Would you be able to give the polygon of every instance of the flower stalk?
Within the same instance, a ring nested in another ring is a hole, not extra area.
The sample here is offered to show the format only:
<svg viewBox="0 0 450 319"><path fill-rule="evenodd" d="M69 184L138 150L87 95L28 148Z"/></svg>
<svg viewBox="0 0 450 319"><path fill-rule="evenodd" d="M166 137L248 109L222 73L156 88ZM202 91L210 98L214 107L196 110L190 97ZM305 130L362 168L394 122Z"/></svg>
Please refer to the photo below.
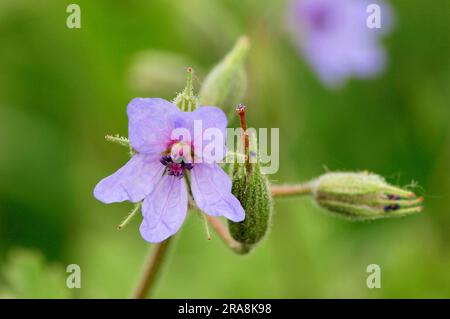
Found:
<svg viewBox="0 0 450 319"><path fill-rule="evenodd" d="M228 229L221 221L218 217L211 216L207 216L207 218L211 226L212 226L216 233L227 246L233 251L238 254L244 254L250 251L250 247L246 246L246 245L239 242L232 237Z"/></svg>
<svg viewBox="0 0 450 319"><path fill-rule="evenodd" d="M153 246L155 247L151 250L143 269L142 274L132 295L132 299L144 299L151 293L161 268L167 255L167 252L171 242L171 238L169 238L164 241Z"/></svg>
<svg viewBox="0 0 450 319"><path fill-rule="evenodd" d="M309 182L306 182L302 183L294 184L272 185L270 186L270 190L273 197L290 197L295 196L310 195L312 191L311 183Z"/></svg>

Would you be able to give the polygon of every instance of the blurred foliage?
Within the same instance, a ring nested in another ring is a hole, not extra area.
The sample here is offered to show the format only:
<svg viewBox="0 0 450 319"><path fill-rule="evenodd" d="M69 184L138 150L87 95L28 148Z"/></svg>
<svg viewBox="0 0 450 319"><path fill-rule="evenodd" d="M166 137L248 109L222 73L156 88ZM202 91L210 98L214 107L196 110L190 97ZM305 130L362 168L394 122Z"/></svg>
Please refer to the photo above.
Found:
<svg viewBox="0 0 450 319"><path fill-rule="evenodd" d="M0 286L0 298L69 298L73 295L66 285L66 274L61 265L48 265L41 253L30 250L16 248L9 253L7 262L3 267L2 272L5 282L5 287Z"/></svg>
<svg viewBox="0 0 450 319"><path fill-rule="evenodd" d="M330 91L323 87L295 49L285 25L286 1L228 0L188 0L181 5L177 0L76 1L81 7L82 29L72 31L65 26L67 1L1 0L0 5L0 179L0 269L7 269L4 280L11 286L10 297L69 296L58 285L65 280L60 272L48 273L42 261L35 257L8 258L8 251L15 246L31 247L42 252L51 263L80 264L83 276L79 297L126 297L134 284L149 245L138 234L139 217L119 233L115 228L129 210L130 204L103 205L92 197L94 184L127 161L127 150L104 142L107 133L127 134L126 105L135 95L171 98L182 88L172 72L188 65L197 70L197 89L206 74L226 53L241 34L247 34L252 42L247 68L249 89L245 98L250 126L280 128L280 171L269 178L274 182L295 182L312 178L322 173L325 166L332 170L370 170L386 176L389 182L403 186L415 181L421 186L418 190L426 199L424 213L412 217L364 223L351 223L325 215L307 199L280 199L275 202L275 213L270 234L254 253L244 258L233 254L216 238L206 241L200 218L190 216L179 234L156 290L156 297L272 297L277 298L340 297L450 297L450 107L450 62L449 1L390 0L396 13L396 26L385 42L390 58L389 67L383 75L370 81L352 81L341 91ZM382 288L371 290L366 287L366 266L373 263L380 264L382 271ZM35 285L49 287L44 291L34 290Z"/></svg>

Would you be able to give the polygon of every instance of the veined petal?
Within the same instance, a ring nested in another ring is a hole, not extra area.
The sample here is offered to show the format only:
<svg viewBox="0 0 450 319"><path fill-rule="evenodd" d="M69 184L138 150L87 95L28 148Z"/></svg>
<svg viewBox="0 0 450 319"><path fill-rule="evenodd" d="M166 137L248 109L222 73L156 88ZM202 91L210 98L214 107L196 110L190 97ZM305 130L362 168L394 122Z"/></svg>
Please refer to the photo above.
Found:
<svg viewBox="0 0 450 319"><path fill-rule="evenodd" d="M157 243L162 241L176 233L180 228L187 214L188 196L185 180L172 176L165 175L160 181L152 193L145 198L142 208L143 220L140 227L140 231L143 238L147 241L153 243Z"/></svg>
<svg viewBox="0 0 450 319"><path fill-rule="evenodd" d="M197 164L191 171L191 188L196 204L202 211L211 216L223 216L235 222L243 221L245 217L245 212L237 198L231 193L231 189L232 185L229 176L216 164Z"/></svg>
<svg viewBox="0 0 450 319"><path fill-rule="evenodd" d="M191 125L190 129L192 133L193 138L194 152L197 158L201 156L204 163L209 163L221 161L225 155L226 151L226 133L227 119L225 113L219 108L212 106L203 106L196 109L196 110L189 114ZM208 154L212 149L214 154L216 155ZM209 129L209 134L204 134ZM211 129L217 129L216 133ZM221 136L216 136L217 134L221 134Z"/></svg>
<svg viewBox="0 0 450 319"><path fill-rule="evenodd" d="M131 144L139 153L152 154L159 154L165 150L170 140L171 134L177 120L183 114L178 107L171 103L161 98L135 98L128 104L127 111L129 119L129 137Z"/></svg>
<svg viewBox="0 0 450 319"><path fill-rule="evenodd" d="M105 178L98 183L94 190L94 196L99 200L107 204L115 202L121 202L127 200L133 202L137 202L141 200L152 191L154 187L158 182L162 175L164 167L159 161L158 157L151 155L135 154L125 165L113 174Z"/></svg>

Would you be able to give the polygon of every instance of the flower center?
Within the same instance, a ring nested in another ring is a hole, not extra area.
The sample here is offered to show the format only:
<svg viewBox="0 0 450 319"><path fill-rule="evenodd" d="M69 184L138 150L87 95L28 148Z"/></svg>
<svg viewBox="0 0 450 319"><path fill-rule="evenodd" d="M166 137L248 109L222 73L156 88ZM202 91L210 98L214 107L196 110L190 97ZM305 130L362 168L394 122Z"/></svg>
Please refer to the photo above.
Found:
<svg viewBox="0 0 450 319"><path fill-rule="evenodd" d="M320 6L318 7L311 8L310 12L308 12L308 20L312 28L317 31L323 31L328 30L331 26L332 28L332 12L326 8Z"/></svg>
<svg viewBox="0 0 450 319"><path fill-rule="evenodd" d="M168 175L172 175L179 178L183 178L185 170L191 170L194 165L192 162L192 150L190 145L186 143L182 142L176 142L171 144L164 154L166 154L161 156L160 161L166 167L166 171Z"/></svg>

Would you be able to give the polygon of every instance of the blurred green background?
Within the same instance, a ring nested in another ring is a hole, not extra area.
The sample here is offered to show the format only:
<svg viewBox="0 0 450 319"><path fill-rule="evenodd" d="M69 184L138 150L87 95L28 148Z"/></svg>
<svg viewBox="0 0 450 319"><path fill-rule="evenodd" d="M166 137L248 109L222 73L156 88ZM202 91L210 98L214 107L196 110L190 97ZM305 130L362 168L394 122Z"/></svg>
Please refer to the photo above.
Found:
<svg viewBox="0 0 450 319"><path fill-rule="evenodd" d="M184 67L193 66L197 72L197 89L210 68L222 58L241 34L247 34L253 43L248 61L249 89L244 101L249 107L249 122L254 127L280 127L280 171L269 178L274 182L295 182L312 178L326 170L370 170L383 175L394 184L407 185L414 181L421 185L414 190L426 197L425 212L410 217L362 223L354 223L332 217L314 206L308 198L277 199L270 236L250 255L242 258L229 251L216 236L207 242L201 219L191 215L176 239L155 291L154 297L196 298L307 298L450 297L450 107L450 62L449 1L398 0L390 2L396 14L396 27L384 42L390 58L388 70L375 80L350 82L340 91L330 91L323 86L298 53L285 27L285 1L233 0L146 1L76 0L81 8L82 29L66 28L67 1L1 0L0 8L0 297L52 297L119 298L128 296L135 283L150 245L143 240L138 231L140 216L119 233L115 228L132 206L128 203L105 205L94 199L92 192L96 183L125 163L128 155L126 149L104 142L107 133L127 134L126 104L135 96L173 98L184 82ZM82 272L81 289L65 289L65 266L73 263L80 264ZM366 288L366 267L374 262L382 268L382 289Z"/></svg>

